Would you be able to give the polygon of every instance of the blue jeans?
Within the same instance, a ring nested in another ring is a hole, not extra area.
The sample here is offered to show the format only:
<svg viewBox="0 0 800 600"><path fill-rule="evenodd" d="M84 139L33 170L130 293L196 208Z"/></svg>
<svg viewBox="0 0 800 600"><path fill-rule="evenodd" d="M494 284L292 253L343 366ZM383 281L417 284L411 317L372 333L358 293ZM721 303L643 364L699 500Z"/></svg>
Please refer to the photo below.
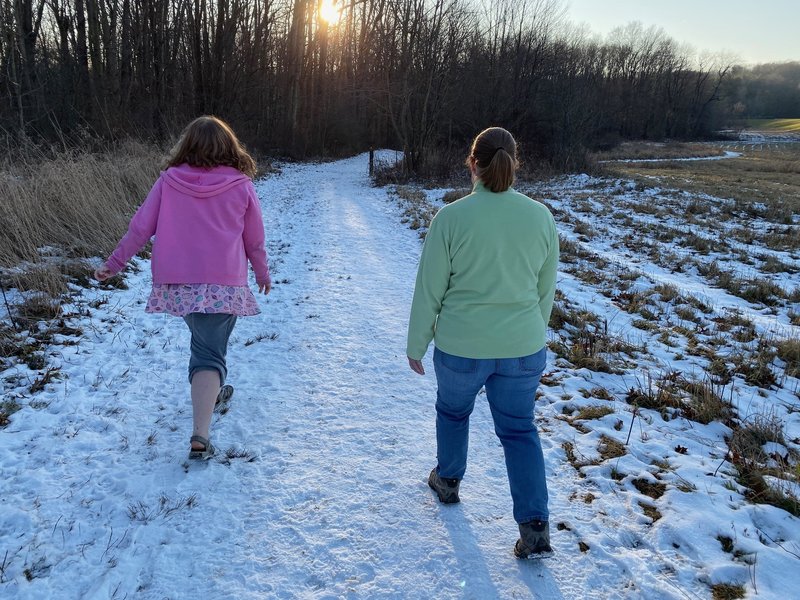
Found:
<svg viewBox="0 0 800 600"><path fill-rule="evenodd" d="M545 366L546 348L528 356L504 359L471 359L448 354L436 348L434 352L434 365L438 384L436 408L438 474L444 478L462 479L466 470L469 422L477 394L484 385L495 426L495 431L503 446L514 510L514 518L519 524L535 520L549 520L548 499L543 452L534 420L534 408L536 392Z"/></svg>
<svg viewBox="0 0 800 600"><path fill-rule="evenodd" d="M191 352L188 370L189 374L188 379L191 384L194 373L201 370L216 370L220 377L220 385L224 385L227 375L227 367L226 358L229 339L237 320L237 316L224 313L202 313L192 312L183 317L190 330L191 334L190 350Z"/></svg>

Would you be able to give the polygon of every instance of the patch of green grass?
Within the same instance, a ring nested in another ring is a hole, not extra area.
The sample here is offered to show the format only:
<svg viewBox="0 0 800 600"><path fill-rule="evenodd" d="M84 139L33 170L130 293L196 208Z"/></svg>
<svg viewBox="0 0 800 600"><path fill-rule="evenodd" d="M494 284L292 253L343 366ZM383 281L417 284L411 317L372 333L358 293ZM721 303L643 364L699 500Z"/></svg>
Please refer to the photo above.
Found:
<svg viewBox="0 0 800 600"><path fill-rule="evenodd" d="M796 119L748 119L745 124L752 129L765 131L789 133L800 133L800 119L794 118Z"/></svg>

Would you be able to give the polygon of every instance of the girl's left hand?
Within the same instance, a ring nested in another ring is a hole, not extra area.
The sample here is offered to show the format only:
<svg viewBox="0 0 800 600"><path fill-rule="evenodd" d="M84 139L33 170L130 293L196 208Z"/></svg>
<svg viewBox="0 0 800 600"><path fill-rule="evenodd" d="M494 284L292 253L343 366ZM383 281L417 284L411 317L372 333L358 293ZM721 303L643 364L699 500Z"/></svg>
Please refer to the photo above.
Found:
<svg viewBox="0 0 800 600"><path fill-rule="evenodd" d="M271 289L271 282L267 282L263 283L257 283L258 287L258 292L267 295L270 293Z"/></svg>
<svg viewBox="0 0 800 600"><path fill-rule="evenodd" d="M101 282L106 280L112 276L110 269L105 265L95 270L94 275L95 279Z"/></svg>

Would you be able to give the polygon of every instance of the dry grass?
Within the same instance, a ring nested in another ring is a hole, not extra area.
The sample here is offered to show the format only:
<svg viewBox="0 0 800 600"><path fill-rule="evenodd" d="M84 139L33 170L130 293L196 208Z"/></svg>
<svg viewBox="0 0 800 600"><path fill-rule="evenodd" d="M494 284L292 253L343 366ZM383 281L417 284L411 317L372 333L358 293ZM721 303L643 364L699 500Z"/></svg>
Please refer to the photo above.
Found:
<svg viewBox="0 0 800 600"><path fill-rule="evenodd" d="M602 459L605 460L617 458L626 455L626 450L624 444L615 439L602 434L598 446L598 450Z"/></svg>
<svg viewBox="0 0 800 600"><path fill-rule="evenodd" d="M681 378L676 383L682 389L689 394L689 404L685 411L687 417L703 424L708 424L714 421L727 422L733 414L731 403L724 399L724 386L714 384L709 377L700 381L694 381Z"/></svg>
<svg viewBox="0 0 800 600"><path fill-rule="evenodd" d="M623 143L611 150L597 153L594 157L597 161L618 160L632 160L665 159L702 157L719 156L724 152L718 147L707 144L697 143L632 141Z"/></svg>
<svg viewBox="0 0 800 600"><path fill-rule="evenodd" d="M0 427L4 427L10 423L10 416L22 408L20 404L15 400L11 399L0 402Z"/></svg>
<svg viewBox="0 0 800 600"><path fill-rule="evenodd" d="M744 585L738 584L731 584L721 583L719 584L715 584L711 586L713 600L736 600L746 597L746 591Z"/></svg>
<svg viewBox="0 0 800 600"><path fill-rule="evenodd" d="M640 501L638 503L644 514L651 519L653 523L658 520L663 516L660 512L656 507L646 503Z"/></svg>
<svg viewBox="0 0 800 600"><path fill-rule="evenodd" d="M578 414L574 418L578 420L589 420L600 419L610 414L614 414L614 410L611 406L595 405L589 405L591 406L586 406L580 409Z"/></svg>
<svg viewBox="0 0 800 600"><path fill-rule="evenodd" d="M562 442L562 448L565 452L567 460L582 477L586 475L580 470L586 466L593 466L599 464L600 460L594 460L590 459L585 456L576 454L576 450L574 444L571 442Z"/></svg>
<svg viewBox="0 0 800 600"><path fill-rule="evenodd" d="M677 409L682 407L681 399L672 385L666 385L652 377L649 372L645 372L643 381L639 381L638 387L630 388L626 397L626 402L637 407L660 411L665 418L668 418L669 413L669 409Z"/></svg>
<svg viewBox="0 0 800 600"><path fill-rule="evenodd" d="M444 203L448 204L460 199L472 193L472 189L468 188L459 188L445 193L442 199Z"/></svg>
<svg viewBox="0 0 800 600"><path fill-rule="evenodd" d="M54 151L24 144L0 160L0 227L4 231L0 241L0 286L17 289L23 297L10 307L13 328L4 326L0 334L0 368L14 362L24 363L32 370L43 371L30 386L30 394L39 391L58 375L58 369L47 369L46 351L55 334L73 336L80 333L64 324L61 305L69 290L68 283L88 285L93 267L83 258L108 255L124 232L131 216L144 199L158 175L161 153L154 147L129 141L113 147L107 146L99 151L87 149ZM104 283L102 287L125 287L119 276Z"/></svg>
<svg viewBox="0 0 800 600"><path fill-rule="evenodd" d="M0 266L11 267L25 261L35 263L40 260L40 248L55 248L59 255L76 257L103 255L111 251L126 228L131 215L143 200L158 175L161 153L153 147L131 141L101 152L71 150L60 152L52 156L33 146L20 148L13 156L6 155L0 164L0 185L4 191L0 197L0 229L5 233L0 239Z"/></svg>
<svg viewBox="0 0 800 600"><path fill-rule="evenodd" d="M785 371L788 376L800 378L800 338L795 337L776 342L777 355L785 364Z"/></svg>
<svg viewBox="0 0 800 600"><path fill-rule="evenodd" d="M648 188L653 186L653 179L643 179L642 175L659 178L661 185L700 194L708 193L720 198L732 198L738 202L731 210L738 211L744 209L752 210L753 203L764 203L777 222L785 220L785 215L800 212L800 144L794 144L782 149L761 151L754 149L745 150L740 158L712 161L668 162L660 163L606 163L605 168L611 175L642 181ZM795 236L780 241L789 246L795 240Z"/></svg>
<svg viewBox="0 0 800 600"><path fill-rule="evenodd" d="M722 535L718 535L717 539L720 543L723 551L727 553L733 553L734 547L734 542L731 537Z"/></svg>
<svg viewBox="0 0 800 600"><path fill-rule="evenodd" d="M639 492L653 499L659 499L666 491L666 484L658 482L653 482L647 479L641 478L637 478L631 482Z"/></svg>
<svg viewBox="0 0 800 600"><path fill-rule="evenodd" d="M434 216L436 211L434 207L428 200L424 191L417 187L405 185L397 185L394 189L394 194L401 199L404 212L401 222L405 224L412 230L419 230L420 236L423 238Z"/></svg>
<svg viewBox="0 0 800 600"><path fill-rule="evenodd" d="M764 448L765 444L772 442L782 445L786 444L782 420L773 414L751 416L741 427L736 427L728 440L730 460L737 469L739 483L748 489L747 496L752 502L768 504L782 509L796 516L800 516L800 499L791 493L791 484L797 481L798 456L796 452L790 450L786 457L773 454L768 455ZM767 481L767 476L774 478L772 484Z"/></svg>

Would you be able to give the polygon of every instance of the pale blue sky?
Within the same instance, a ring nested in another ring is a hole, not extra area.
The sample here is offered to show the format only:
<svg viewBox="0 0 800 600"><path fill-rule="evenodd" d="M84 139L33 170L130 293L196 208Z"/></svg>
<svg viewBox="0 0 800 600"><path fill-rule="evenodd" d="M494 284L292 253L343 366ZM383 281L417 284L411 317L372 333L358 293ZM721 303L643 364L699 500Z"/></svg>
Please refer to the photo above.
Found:
<svg viewBox="0 0 800 600"><path fill-rule="evenodd" d="M646 26L655 25L663 28L670 37L690 44L699 51L728 51L744 62L755 63L800 60L800 0L564 0L568 18L575 23L585 23L595 32L604 35L616 27L638 20Z"/></svg>

